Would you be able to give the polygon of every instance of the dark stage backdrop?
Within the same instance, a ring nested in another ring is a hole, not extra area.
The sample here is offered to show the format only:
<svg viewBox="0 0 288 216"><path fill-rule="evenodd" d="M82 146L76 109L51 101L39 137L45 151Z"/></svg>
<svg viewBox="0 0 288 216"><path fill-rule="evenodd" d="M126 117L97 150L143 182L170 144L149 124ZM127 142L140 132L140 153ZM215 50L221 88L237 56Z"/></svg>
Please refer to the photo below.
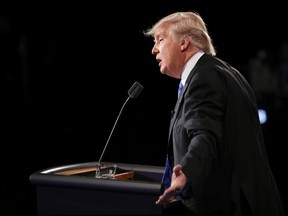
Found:
<svg viewBox="0 0 288 216"><path fill-rule="evenodd" d="M3 126L2 155L1 159L2 165L1 193L5 197L1 207L7 212L16 213L36 214L36 197L35 188L29 183L29 176L34 172L41 169L68 164L95 161L99 158L121 108L128 96L127 91L135 81L140 82L145 88L138 98L130 100L125 108L103 157L103 161L163 166L165 162L167 135L171 111L176 100L178 81L163 75L159 72L158 64L151 52L153 42L151 38L147 38L141 33L163 16L176 11L189 10L199 12L206 22L220 58L227 61L242 72L251 83L250 63L263 49L267 55L263 61L268 64L275 76L274 67L280 58L279 51L282 45L287 39L287 13L283 4L272 2L253 8L248 4L234 2L217 5L212 1L179 1L172 3L165 1L138 1L133 3L94 3L40 4L36 5L18 4L1 7L0 22L1 81L3 88L2 110ZM287 139L285 135L287 122L286 96L273 92L258 98L260 106L268 111L268 120L263 127L269 157L285 203L287 203L287 179L285 173L287 161L284 149Z"/></svg>

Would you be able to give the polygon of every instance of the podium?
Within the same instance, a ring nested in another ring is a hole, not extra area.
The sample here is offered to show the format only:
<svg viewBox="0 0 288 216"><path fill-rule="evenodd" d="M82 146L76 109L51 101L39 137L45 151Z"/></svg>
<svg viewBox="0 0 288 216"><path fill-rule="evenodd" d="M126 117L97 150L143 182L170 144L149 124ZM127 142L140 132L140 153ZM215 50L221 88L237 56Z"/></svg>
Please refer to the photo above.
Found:
<svg viewBox="0 0 288 216"><path fill-rule="evenodd" d="M96 162L86 162L88 163L73 164L50 168L38 171L32 174L29 179L32 184L36 186L37 206L37 212L39 216L49 215L79 215L83 216L88 215L162 215L162 208L154 204L160 194L161 190L161 179L164 171L164 167L131 164L117 163L117 171L114 179L109 179L95 178Z"/></svg>

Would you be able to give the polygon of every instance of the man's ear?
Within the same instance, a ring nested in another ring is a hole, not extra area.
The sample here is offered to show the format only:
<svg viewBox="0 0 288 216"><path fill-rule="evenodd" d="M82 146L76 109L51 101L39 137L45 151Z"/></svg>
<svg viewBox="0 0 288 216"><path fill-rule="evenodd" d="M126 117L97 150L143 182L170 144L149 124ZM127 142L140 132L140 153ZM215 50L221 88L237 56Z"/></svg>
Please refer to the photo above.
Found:
<svg viewBox="0 0 288 216"><path fill-rule="evenodd" d="M180 43L181 51L182 51L186 50L190 42L189 38L187 37L189 36L185 36L181 41Z"/></svg>

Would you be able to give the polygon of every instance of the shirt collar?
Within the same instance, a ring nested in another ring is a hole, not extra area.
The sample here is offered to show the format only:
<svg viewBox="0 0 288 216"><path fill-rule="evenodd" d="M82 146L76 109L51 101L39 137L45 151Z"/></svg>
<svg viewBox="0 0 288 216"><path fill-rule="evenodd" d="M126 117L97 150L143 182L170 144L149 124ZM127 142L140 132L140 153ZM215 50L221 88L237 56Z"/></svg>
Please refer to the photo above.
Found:
<svg viewBox="0 0 288 216"><path fill-rule="evenodd" d="M181 76L181 81L184 87L186 81L189 74L192 70L196 64L197 62L204 53L203 51L199 51L191 57L185 65Z"/></svg>

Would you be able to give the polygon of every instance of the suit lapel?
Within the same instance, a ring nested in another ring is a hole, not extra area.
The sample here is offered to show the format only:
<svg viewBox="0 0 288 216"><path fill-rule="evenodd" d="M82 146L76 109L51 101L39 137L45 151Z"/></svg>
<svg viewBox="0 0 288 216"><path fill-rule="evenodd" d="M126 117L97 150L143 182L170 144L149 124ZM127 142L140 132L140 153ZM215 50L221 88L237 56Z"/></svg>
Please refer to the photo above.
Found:
<svg viewBox="0 0 288 216"><path fill-rule="evenodd" d="M174 123L175 125L175 121L179 113L180 107L182 106L183 102L183 98L187 89L188 85L189 86L192 79L192 78L199 67L201 65L205 62L208 56L209 55L204 54L199 60L196 64L194 68L192 70L187 78L185 85L183 88L182 93L178 99L174 108L173 112L172 112L173 114L170 121L169 131L168 140L170 140L172 134Z"/></svg>

